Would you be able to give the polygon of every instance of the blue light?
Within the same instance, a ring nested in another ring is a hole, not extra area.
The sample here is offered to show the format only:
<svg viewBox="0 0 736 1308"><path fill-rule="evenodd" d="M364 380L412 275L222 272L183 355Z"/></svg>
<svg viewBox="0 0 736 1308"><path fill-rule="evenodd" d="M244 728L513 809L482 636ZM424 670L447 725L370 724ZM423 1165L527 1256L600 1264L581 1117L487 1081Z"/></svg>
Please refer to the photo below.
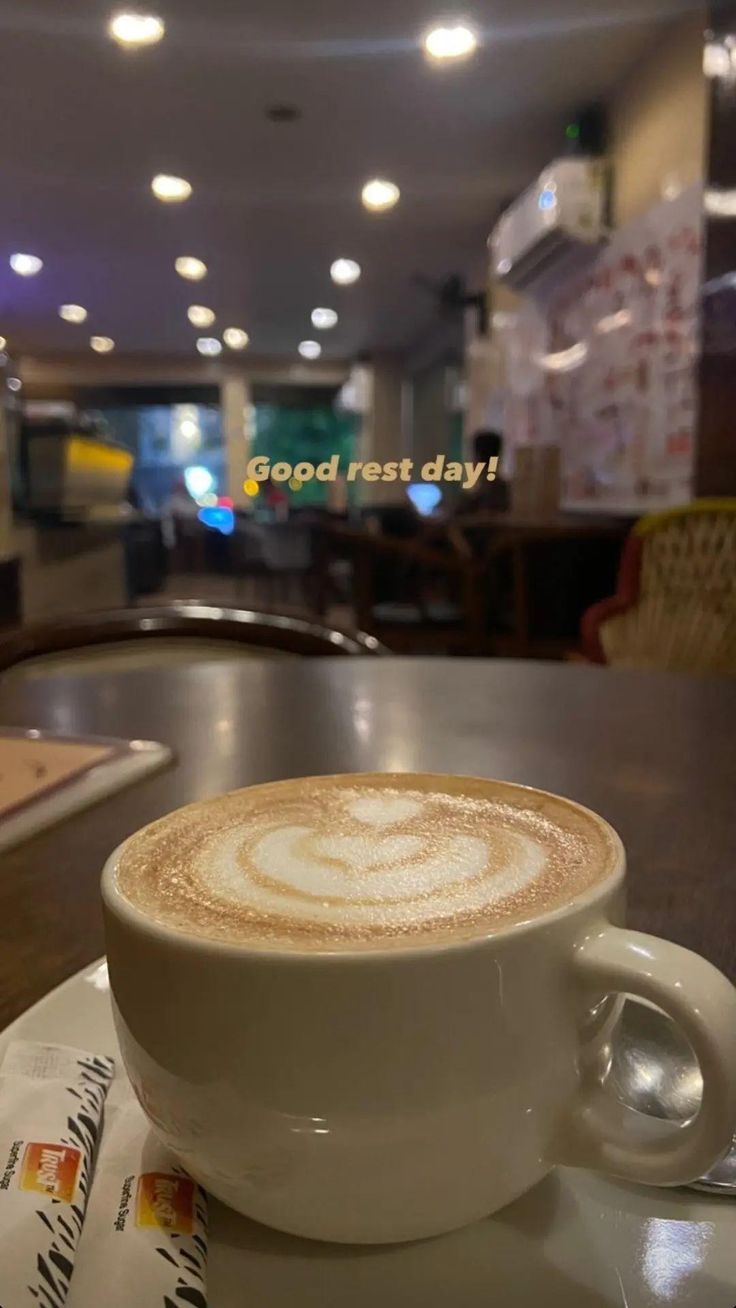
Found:
<svg viewBox="0 0 736 1308"><path fill-rule="evenodd" d="M430 516L442 500L442 493L436 485L429 483L421 483L408 486L407 493L417 511L423 516Z"/></svg>
<svg viewBox="0 0 736 1308"><path fill-rule="evenodd" d="M235 527L235 516L232 509L221 506L214 506L200 509L197 515L199 521L208 528L219 531L223 535L232 535Z"/></svg>
<svg viewBox="0 0 736 1308"><path fill-rule="evenodd" d="M540 210L545 211L550 210L556 207L557 201L555 192L551 188L546 188L539 194L538 205Z"/></svg>

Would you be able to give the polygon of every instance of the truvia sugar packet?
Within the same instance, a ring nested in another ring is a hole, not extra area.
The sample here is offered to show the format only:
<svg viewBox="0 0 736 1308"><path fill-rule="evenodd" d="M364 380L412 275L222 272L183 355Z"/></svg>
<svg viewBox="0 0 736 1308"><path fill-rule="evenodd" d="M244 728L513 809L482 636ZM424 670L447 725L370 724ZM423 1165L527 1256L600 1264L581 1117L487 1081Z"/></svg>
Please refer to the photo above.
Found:
<svg viewBox="0 0 736 1308"><path fill-rule="evenodd" d="M112 1059L59 1045L23 1042L10 1043L0 1067L0 1305L4 1308L59 1308L66 1303L87 1203L104 1102L114 1074Z"/></svg>
<svg viewBox="0 0 736 1308"><path fill-rule="evenodd" d="M83 1234L80 1243L67 1308L148 1308L207 1308L206 1280L207 1260L207 1206L205 1192L190 1178L152 1132L126 1078L117 1078L106 1105L104 1126Z"/></svg>

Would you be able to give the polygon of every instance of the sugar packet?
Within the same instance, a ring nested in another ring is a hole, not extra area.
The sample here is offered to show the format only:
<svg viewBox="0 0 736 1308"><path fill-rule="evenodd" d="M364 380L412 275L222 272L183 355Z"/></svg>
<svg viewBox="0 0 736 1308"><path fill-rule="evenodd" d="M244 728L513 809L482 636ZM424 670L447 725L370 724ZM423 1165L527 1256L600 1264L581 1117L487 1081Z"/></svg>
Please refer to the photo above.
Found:
<svg viewBox="0 0 736 1308"><path fill-rule="evenodd" d="M114 1074L114 1060L61 1045L20 1042L10 1043L0 1067L0 1305L5 1308L61 1308L66 1302L88 1198L104 1102Z"/></svg>
<svg viewBox="0 0 736 1308"><path fill-rule="evenodd" d="M105 1108L105 1121L83 1234L80 1243L67 1308L96 1308L102 1302L108 1308L207 1308L206 1285L207 1255L207 1200L204 1192L155 1138L126 1078L117 1078Z"/></svg>

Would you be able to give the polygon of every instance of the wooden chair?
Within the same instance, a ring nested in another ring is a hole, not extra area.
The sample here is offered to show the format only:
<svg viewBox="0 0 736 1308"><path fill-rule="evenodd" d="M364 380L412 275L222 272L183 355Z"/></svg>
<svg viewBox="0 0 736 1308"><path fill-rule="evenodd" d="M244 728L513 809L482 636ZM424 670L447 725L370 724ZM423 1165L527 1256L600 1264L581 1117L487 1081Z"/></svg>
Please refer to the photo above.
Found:
<svg viewBox="0 0 736 1308"><path fill-rule="evenodd" d="M736 499L708 499L640 520L626 544L616 595L589 609L582 622L583 651L591 661L622 666L736 674Z"/></svg>
<svg viewBox="0 0 736 1308"><path fill-rule="evenodd" d="M614 583L624 537L622 528L578 521L573 523L514 524L495 532L489 540L485 558L488 605L488 641L493 652L500 657L555 659L569 658L578 646L581 617L591 603L607 593Z"/></svg>
<svg viewBox="0 0 736 1308"><path fill-rule="evenodd" d="M156 642L146 647L146 656L159 662L162 655L176 657L177 648L187 649L188 658L254 653L312 656L380 655L388 653L374 637L360 632L352 636L305 620L273 614L226 608L195 602L167 606L75 614L65 619L19 627L0 637L0 672L36 659L40 671L59 670L61 658L69 671L70 655L77 656L94 648L101 661L130 655L135 660L138 649L143 653L143 642Z"/></svg>
<svg viewBox="0 0 736 1308"><path fill-rule="evenodd" d="M415 539L404 539L333 524L325 530L323 539L324 557L318 570L325 578L337 561L349 561L350 568L349 598L355 612L357 625L370 630L394 651L408 653L450 653L471 654L478 651L481 634L481 609L477 567L473 561L452 548L442 549Z"/></svg>
<svg viewBox="0 0 736 1308"><path fill-rule="evenodd" d="M260 523L241 516L230 542L235 603L312 614L319 612L320 579L319 574L319 541L320 523L311 515L306 514L283 523Z"/></svg>
<svg viewBox="0 0 736 1308"><path fill-rule="evenodd" d="M21 612L21 567L19 558L14 555L0 558L0 629L7 628L15 625L19 620Z"/></svg>

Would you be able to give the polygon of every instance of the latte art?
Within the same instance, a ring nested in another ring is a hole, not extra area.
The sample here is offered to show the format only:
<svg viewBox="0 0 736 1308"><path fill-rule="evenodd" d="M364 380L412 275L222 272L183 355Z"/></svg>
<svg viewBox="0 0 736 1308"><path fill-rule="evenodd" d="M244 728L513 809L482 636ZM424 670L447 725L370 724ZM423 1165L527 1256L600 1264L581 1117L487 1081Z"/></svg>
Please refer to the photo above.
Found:
<svg viewBox="0 0 736 1308"><path fill-rule="evenodd" d="M127 845L118 868L118 887L126 898L155 919L192 934L250 944L294 948L367 947L472 934L546 911L588 888L610 870L611 856L602 826L574 806L498 784L426 777L370 776L301 780L258 787L185 809L144 830Z"/></svg>

